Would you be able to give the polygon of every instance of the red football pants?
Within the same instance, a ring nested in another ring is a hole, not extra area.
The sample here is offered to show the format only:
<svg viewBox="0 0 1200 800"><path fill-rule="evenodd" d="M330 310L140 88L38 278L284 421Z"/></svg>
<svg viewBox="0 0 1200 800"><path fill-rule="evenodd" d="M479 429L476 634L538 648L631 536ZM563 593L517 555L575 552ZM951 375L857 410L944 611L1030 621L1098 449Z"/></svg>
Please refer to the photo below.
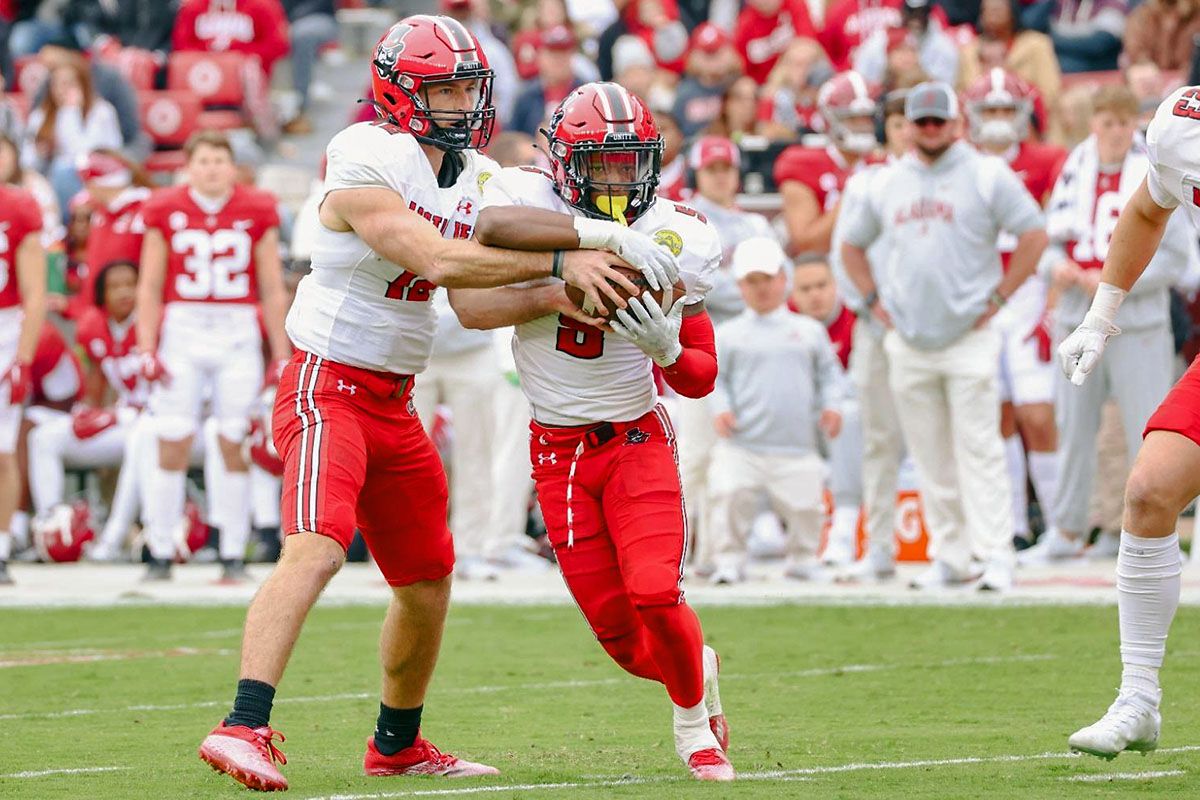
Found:
<svg viewBox="0 0 1200 800"><path fill-rule="evenodd" d="M1170 431L1185 436L1200 445L1200 357L1197 357L1170 391L1148 421L1142 436L1156 430Z"/></svg>
<svg viewBox="0 0 1200 800"><path fill-rule="evenodd" d="M563 578L598 641L618 664L634 675L663 682L674 703L691 708L703 698L702 650L703 634L698 619L683 599L681 584L687 539L673 428L662 406L631 422L560 429L531 423L531 458L538 499Z"/></svg>
<svg viewBox="0 0 1200 800"><path fill-rule="evenodd" d="M277 392L273 418L273 438L284 465L281 523L285 535L306 531L328 536L347 550L357 526L387 582L394 587L446 577L454 567L453 541L447 525L448 488L441 460L416 414L410 396L412 377L348 367L305 352L296 352L284 371Z"/></svg>

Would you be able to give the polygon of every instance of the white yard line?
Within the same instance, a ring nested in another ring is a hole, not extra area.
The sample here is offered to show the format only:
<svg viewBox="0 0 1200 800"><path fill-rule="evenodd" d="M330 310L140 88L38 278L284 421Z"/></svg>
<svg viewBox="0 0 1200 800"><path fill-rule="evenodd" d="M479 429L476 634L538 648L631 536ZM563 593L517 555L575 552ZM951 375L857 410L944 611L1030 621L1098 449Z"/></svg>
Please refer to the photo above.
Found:
<svg viewBox="0 0 1200 800"><path fill-rule="evenodd" d="M821 775L868 771L923 769L933 767L1012 763L1077 759L1079 755L1068 752L1048 752L1038 754L936 759L890 762L857 763L797 769L738 773L738 781L759 781L804 780ZM306 800L383 800L388 798L469 795L476 794L514 792L529 792L566 789L571 790L682 782L691 780L682 775L641 778L625 778L572 782L538 783L478 786L470 787L353 794L324 795L306 798ZM1136 779L1173 776L1184 774L1182 769L1149 773L1119 773L1104 775L1074 776L1074 780ZM1198 751L1199 745L1160 749L1156 752L1167 754Z"/></svg>
<svg viewBox="0 0 1200 800"><path fill-rule="evenodd" d="M8 658L0 659L0 669L38 667L50 665L72 664L197 656L229 656L236 653L232 649L215 649L209 650L186 647L179 647L162 650L120 651L17 651L7 653Z"/></svg>
<svg viewBox="0 0 1200 800"><path fill-rule="evenodd" d="M1050 654L1025 655L954 659L929 663L855 664L790 671L751 673L723 673L720 680L727 681L821 677L911 669L946 668L1056 660L1057 656ZM174 704L143 704L112 708L80 708L49 712L33 712L0 714L0 721L26 719L50 719L94 715L187 710L228 706L230 701L226 699ZM448 687L435 690L435 694L483 694L513 691L537 691L559 689L588 688L615 685L628 681L626 676L592 680L576 680L476 686ZM368 692L355 692L315 696L283 697L276 700L275 705L294 703L315 703L374 698L377 694Z"/></svg>
<svg viewBox="0 0 1200 800"><path fill-rule="evenodd" d="M1150 780L1160 778L1181 776L1187 773L1183 770L1166 770L1164 771L1153 771L1081 775L1064 777L1063 780L1074 782L1105 782L1121 780Z"/></svg>
<svg viewBox="0 0 1200 800"><path fill-rule="evenodd" d="M26 779L60 775L68 775L101 773L130 770L130 767L114 766L72 768L29 771L5 774L0 774L0 779Z"/></svg>

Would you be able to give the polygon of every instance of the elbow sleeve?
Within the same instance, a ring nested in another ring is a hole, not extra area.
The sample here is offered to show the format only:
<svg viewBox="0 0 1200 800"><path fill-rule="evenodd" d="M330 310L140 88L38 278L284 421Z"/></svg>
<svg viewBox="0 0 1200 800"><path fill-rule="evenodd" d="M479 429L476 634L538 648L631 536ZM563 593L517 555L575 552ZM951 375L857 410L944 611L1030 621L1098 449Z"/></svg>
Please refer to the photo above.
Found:
<svg viewBox="0 0 1200 800"><path fill-rule="evenodd" d="M680 333L680 342L683 349L676 362L663 370L663 375L668 385L682 396L696 398L707 396L714 388L718 370L713 326L707 312L683 318Z"/></svg>

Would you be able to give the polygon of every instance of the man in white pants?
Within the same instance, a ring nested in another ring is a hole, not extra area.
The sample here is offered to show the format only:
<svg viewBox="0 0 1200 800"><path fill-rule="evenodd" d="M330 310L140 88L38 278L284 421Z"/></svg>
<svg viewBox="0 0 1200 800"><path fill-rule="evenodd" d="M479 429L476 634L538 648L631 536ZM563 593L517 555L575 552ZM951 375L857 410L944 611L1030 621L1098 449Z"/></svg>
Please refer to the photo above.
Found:
<svg viewBox="0 0 1200 800"><path fill-rule="evenodd" d="M1082 556L1087 539L1090 497L1097 464L1097 443L1104 404L1111 397L1118 403L1129 459L1136 458L1147 421L1170 387L1175 369L1168 291L1198 258L1195 233L1182 215L1172 217L1145 271L1129 292L1114 321L1124 334L1114 342L1091 380L1081 387L1072 386L1067 376L1057 374L1057 409L1062 467L1059 491L1052 517L1055 523L1033 548L1021 552L1021 563L1042 563ZM1054 188L1049 208L1048 229L1052 244L1038 266L1061 292L1056 311L1056 340L1061 341L1083 321L1098 285L1119 215L1147 174L1150 160L1134 143L1139 106L1132 92L1122 85L1100 89L1093 103L1092 135L1072 151Z"/></svg>
<svg viewBox="0 0 1200 800"><path fill-rule="evenodd" d="M996 370L1000 337L986 323L1032 272L1047 241L1039 205L1002 160L980 155L959 138L959 105L953 88L937 82L915 86L906 98L905 113L916 129L914 152L869 174L865 196L847 223L841 252L847 272L864 295L864 305L890 329L884 340L902 428L920 476L923 503L931 533L934 564L913 582L917 589L967 583L977 575L972 558L985 563L980 589L1001 590L1011 587L1015 557L1012 545L1011 490L999 428L999 402ZM881 301L865 250L884 235L893 243L884 265L887 295ZM1019 236L1009 272L1003 275L995 240L1002 229Z"/></svg>
<svg viewBox="0 0 1200 800"><path fill-rule="evenodd" d="M835 439L841 429L841 407L847 398L845 378L824 327L812 318L790 312L786 306L788 258L774 238L753 237L736 246L732 265L748 309L716 330L719 373L712 397L715 430L720 439L714 450L709 485L711 533L716 565L712 582L729 585L743 580L748 534L758 510L758 497L765 491L774 511L781 516L787 536L788 576L805 581L825 576L817 557L824 514L823 491L828 470L818 451L818 432Z"/></svg>

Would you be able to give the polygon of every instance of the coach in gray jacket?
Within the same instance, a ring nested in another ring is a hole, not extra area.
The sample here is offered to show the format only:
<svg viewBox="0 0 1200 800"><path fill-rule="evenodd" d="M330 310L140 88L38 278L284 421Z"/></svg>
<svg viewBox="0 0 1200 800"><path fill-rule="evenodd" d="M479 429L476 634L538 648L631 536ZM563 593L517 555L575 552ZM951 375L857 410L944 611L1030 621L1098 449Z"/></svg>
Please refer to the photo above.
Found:
<svg viewBox="0 0 1200 800"><path fill-rule="evenodd" d="M867 175L863 202L854 205L854 218L846 220L842 253L846 271L864 295L864 303L889 329L884 344L891 364L890 379L906 440L917 468L926 520L931 536L932 566L913 581L915 589L948 586L973 580L972 556L985 564L980 589L1002 590L1011 587L1013 570L1011 494L999 424L997 373L1000 338L987 322L1034 269L1047 241L1041 210L1017 177L1002 160L980 154L959 139L961 123L954 89L941 82L915 86L906 99L905 114L915 127L915 151ZM893 244L883 264L885 296L879 295L864 251L883 235ZM1020 237L1007 274L1003 274L995 240L1002 229Z"/></svg>

